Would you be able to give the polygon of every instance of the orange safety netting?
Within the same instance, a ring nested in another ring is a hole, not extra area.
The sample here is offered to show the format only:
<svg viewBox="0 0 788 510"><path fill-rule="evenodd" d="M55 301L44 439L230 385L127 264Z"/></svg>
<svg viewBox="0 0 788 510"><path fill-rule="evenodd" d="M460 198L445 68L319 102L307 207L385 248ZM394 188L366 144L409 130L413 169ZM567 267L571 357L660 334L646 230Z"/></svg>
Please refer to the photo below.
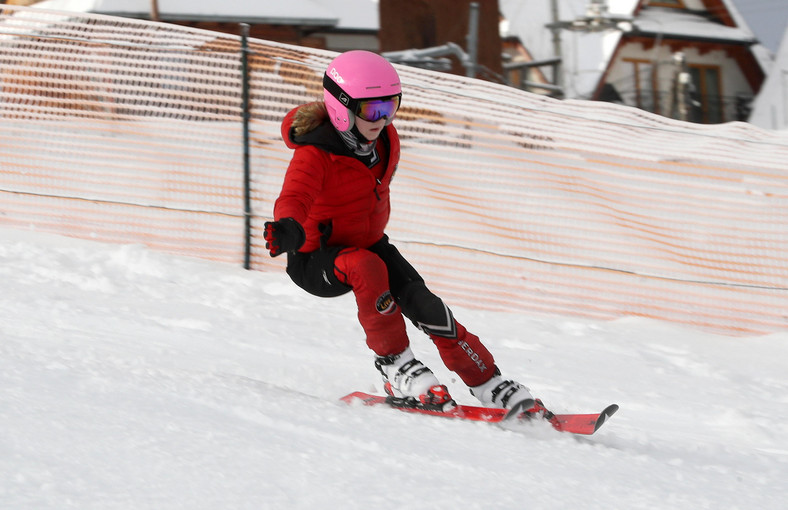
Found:
<svg viewBox="0 0 788 510"><path fill-rule="evenodd" d="M788 133L767 132L739 122L713 126L683 123L615 104L555 100L482 81L398 66L405 92L396 124L402 138L403 155L394 182L390 237L425 276L430 286L452 305L499 310L572 315L608 319L629 316L651 317L733 333L763 333L788 330ZM242 92L240 37L139 20L6 6L0 11L0 224L110 242L143 243L157 250L241 264L244 248ZM333 53L251 39L250 54L252 222L253 232L252 268L281 271L284 260L268 258L259 230L271 214L291 153L280 140L279 123L289 108L320 97L322 73Z"/></svg>

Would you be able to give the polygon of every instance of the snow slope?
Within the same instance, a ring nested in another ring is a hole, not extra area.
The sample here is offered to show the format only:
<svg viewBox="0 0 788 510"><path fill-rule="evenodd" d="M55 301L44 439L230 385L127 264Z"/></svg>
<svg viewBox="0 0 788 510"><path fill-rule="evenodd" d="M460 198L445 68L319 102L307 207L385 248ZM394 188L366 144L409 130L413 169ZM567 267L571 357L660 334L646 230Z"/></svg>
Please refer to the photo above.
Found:
<svg viewBox="0 0 788 510"><path fill-rule="evenodd" d="M163 255L140 246L105 245L30 232L0 229L0 506L4 509L350 509L389 508L428 509L522 508L779 509L788 502L788 334L734 339L641 319L604 322L454 309L458 319L485 339L505 373L526 383L555 411L591 412L615 401L622 409L597 435L585 439L563 435L539 425L511 431L488 425L414 416L386 409L344 406L336 399L353 390L380 390L378 378L357 323L352 296L323 300L305 295L282 274L246 272L237 267ZM441 366L427 338L413 328L414 351L432 366L460 402L473 403L471 395Z"/></svg>

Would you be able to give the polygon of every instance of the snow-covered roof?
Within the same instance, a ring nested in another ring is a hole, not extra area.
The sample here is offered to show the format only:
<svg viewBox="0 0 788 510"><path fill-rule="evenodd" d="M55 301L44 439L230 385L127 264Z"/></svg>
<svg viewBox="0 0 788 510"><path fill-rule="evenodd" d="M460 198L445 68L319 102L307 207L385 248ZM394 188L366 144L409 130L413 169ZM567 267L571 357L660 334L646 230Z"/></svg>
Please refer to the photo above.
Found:
<svg viewBox="0 0 788 510"><path fill-rule="evenodd" d="M664 37L676 37L697 40L721 41L747 44L753 44L757 41L753 33L742 19L742 25L731 27L716 23L711 23L706 17L687 11L663 7L652 7L641 10L637 18L636 28L641 32L652 34L660 34Z"/></svg>
<svg viewBox="0 0 788 510"><path fill-rule="evenodd" d="M788 29L784 35L774 62L769 70L768 75L753 105L753 110L749 118L749 122L762 128L769 129L788 130Z"/></svg>
<svg viewBox="0 0 788 510"><path fill-rule="evenodd" d="M336 28L347 30L351 30L378 31L380 27L379 18L379 0L312 0L313 3L319 4L331 12L339 21Z"/></svg>
<svg viewBox="0 0 788 510"><path fill-rule="evenodd" d="M329 26L350 30L377 30L379 25L378 20L378 0L284 0L280 1L234 0L227 2L218 2L211 0L158 0L158 8L161 19L178 19L222 21L274 24L287 24L321 26ZM87 12L139 18L149 17L151 9L151 0L46 0L33 6L40 8L80 12Z"/></svg>

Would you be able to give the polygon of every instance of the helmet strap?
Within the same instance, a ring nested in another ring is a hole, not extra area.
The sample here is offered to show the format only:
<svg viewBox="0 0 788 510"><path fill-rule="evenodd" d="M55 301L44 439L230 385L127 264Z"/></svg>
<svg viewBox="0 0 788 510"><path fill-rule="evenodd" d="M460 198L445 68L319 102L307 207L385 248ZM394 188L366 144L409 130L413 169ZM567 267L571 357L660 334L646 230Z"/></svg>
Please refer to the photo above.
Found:
<svg viewBox="0 0 788 510"><path fill-rule="evenodd" d="M347 148L357 156L361 158L366 158L375 151L376 141L368 141L358 130L358 129L355 125L352 129L342 132L337 130L337 131Z"/></svg>

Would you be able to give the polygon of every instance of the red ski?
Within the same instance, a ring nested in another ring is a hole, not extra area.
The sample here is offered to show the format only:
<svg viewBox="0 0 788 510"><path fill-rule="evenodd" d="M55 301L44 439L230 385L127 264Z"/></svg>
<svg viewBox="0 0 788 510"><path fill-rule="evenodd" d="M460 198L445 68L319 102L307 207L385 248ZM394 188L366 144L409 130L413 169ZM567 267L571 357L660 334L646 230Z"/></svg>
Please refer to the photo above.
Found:
<svg viewBox="0 0 788 510"><path fill-rule="evenodd" d="M394 404L389 397L380 396L362 392L354 392L341 398L341 400L349 404L360 402L367 406L384 405L406 412L424 414L449 418L495 423L517 419L518 412L512 413L505 409L489 408L464 405L459 405L448 411L439 411L416 406L403 406ZM576 434L590 435L595 433L609 417L613 415L620 407L614 403L598 414L556 414L548 420L556 430Z"/></svg>

